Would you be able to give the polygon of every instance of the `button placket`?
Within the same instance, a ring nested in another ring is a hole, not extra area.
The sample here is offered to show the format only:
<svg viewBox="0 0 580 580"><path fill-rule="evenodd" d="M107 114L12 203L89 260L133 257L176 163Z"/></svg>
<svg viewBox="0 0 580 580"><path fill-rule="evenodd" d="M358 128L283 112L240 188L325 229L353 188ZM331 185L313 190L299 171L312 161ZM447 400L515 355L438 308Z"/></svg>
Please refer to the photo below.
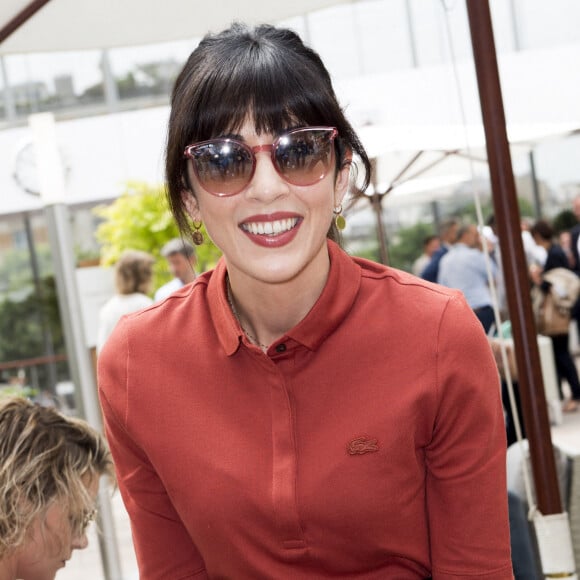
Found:
<svg viewBox="0 0 580 580"><path fill-rule="evenodd" d="M277 370L277 381L271 388L272 414L272 500L282 545L286 549L291 550L304 549L306 546L298 512L296 493L297 461L293 412L291 401L285 383L283 375Z"/></svg>

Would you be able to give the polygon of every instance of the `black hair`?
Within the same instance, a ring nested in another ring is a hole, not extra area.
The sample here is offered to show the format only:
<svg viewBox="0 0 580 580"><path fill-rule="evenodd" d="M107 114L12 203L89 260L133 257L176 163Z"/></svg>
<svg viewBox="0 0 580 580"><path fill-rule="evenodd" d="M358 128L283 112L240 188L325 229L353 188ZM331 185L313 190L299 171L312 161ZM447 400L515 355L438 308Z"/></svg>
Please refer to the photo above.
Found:
<svg viewBox="0 0 580 580"><path fill-rule="evenodd" d="M362 144L344 114L334 92L330 76L318 54L303 43L299 36L290 30L266 25L251 28L236 22L228 29L218 34L205 36L192 53L177 79L172 94L166 153L166 176L169 204L181 231L185 234L191 233L182 194L184 190L191 190L187 176L187 166L183 154L185 147L190 144L234 132L250 117L258 134L264 133L279 134L292 127L305 126L332 126L337 128L339 137L335 140L337 151L337 170L344 166L346 152L351 151L357 155L364 169L364 177L357 194L365 190L370 180L370 162ZM334 221L328 235L334 239L339 239Z"/></svg>
<svg viewBox="0 0 580 580"><path fill-rule="evenodd" d="M554 235L554 230L547 221L543 220L539 220L531 227L530 232L532 236L537 236L546 241L551 241Z"/></svg>

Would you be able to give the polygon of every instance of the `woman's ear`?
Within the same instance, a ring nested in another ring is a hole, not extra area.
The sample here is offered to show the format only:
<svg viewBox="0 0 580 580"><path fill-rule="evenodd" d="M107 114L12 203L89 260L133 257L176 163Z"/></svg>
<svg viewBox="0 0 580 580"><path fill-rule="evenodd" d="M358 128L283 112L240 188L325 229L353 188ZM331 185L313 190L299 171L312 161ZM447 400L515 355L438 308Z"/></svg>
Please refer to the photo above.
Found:
<svg viewBox="0 0 580 580"><path fill-rule="evenodd" d="M352 161L352 151L348 150L345 154L345 156L340 168L336 176L335 183L335 206L339 206L341 203L348 189L350 181Z"/></svg>
<svg viewBox="0 0 580 580"><path fill-rule="evenodd" d="M193 221L197 222L202 221L198 203L197 200L191 191L184 189L181 193L181 198L186 211Z"/></svg>

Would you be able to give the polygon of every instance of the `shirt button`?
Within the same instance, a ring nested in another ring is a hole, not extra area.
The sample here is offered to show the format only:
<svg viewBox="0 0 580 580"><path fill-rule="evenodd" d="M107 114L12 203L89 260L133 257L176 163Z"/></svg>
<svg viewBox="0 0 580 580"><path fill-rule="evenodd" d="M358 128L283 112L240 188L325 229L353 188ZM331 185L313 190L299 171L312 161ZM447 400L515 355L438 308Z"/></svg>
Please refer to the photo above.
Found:
<svg viewBox="0 0 580 580"><path fill-rule="evenodd" d="M282 353L286 351L286 344L284 343L280 343L282 344L277 345L275 349L277 353Z"/></svg>

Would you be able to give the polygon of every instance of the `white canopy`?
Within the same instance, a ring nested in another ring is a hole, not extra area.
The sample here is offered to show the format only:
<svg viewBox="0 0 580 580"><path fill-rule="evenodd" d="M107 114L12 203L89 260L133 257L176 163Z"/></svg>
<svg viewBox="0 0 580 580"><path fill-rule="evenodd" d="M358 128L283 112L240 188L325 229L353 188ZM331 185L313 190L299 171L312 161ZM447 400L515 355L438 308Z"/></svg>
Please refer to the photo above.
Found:
<svg viewBox="0 0 580 580"><path fill-rule="evenodd" d="M162 0L51 0L0 45L0 54L93 49L146 44L180 40L199 37L210 31L217 31L228 26L234 20L252 23L274 22L352 0L294 0L283 2L268 0ZM9 22L30 5L39 3L32 0L1 0L0 5L0 29L4 28Z"/></svg>
<svg viewBox="0 0 580 580"><path fill-rule="evenodd" d="M362 127L357 131L370 157L377 157L393 151L465 151L467 148L480 151L485 149L485 135L482 125L407 125L403 126L389 125L371 125ZM527 123L525 124L512 124L507 127L509 141L512 145L529 149L542 142L552 138L559 138L578 132L578 123Z"/></svg>

